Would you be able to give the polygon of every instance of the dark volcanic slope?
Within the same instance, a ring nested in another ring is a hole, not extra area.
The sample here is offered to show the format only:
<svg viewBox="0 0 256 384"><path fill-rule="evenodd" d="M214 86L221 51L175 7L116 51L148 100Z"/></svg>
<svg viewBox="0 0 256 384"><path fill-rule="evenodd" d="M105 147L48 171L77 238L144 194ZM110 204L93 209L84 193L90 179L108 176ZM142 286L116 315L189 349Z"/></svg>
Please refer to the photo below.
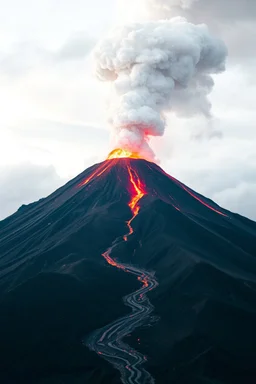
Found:
<svg viewBox="0 0 256 384"><path fill-rule="evenodd" d="M148 357L147 369L155 378L157 383L255 383L256 371L254 367L256 338L256 223L227 211L167 175L155 164L135 159L119 159L108 161L90 168L48 197L30 205L21 207L19 211L0 223L0 344L3 349L0 366L4 382L29 383L120 383L119 375L111 366L81 345L81 339L94 330L107 324L130 311L123 304L121 297L139 288L139 283L131 276L108 265L102 255L115 239L127 233L127 222L133 217L128 204L134 191L129 175L141 182L146 193L139 202L140 211L132 222L133 234L114 249L112 256L120 261L155 271L160 286L150 294L150 298L160 319L154 327L139 329L126 341Z"/></svg>

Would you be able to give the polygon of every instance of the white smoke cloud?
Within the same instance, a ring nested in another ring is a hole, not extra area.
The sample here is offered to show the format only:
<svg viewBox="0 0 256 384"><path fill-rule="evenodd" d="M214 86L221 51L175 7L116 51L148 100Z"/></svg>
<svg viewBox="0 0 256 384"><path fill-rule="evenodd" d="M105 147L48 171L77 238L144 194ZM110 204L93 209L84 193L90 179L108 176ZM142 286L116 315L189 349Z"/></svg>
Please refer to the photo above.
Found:
<svg viewBox="0 0 256 384"><path fill-rule="evenodd" d="M225 61L227 53L227 49L222 41L210 35L207 26L203 24L197 25L190 23L184 18L177 17L169 20L155 21L149 21L141 23L133 23L114 28L97 46L95 50L96 66L96 73L99 79L113 83L110 101L110 122L113 128L114 145L132 151L140 152L143 157L150 158L154 157L149 145L149 136L162 136L165 129L165 113L171 109L178 114L186 115L201 114L209 117L211 106L207 97L213 86L211 75L221 72L225 69Z"/></svg>

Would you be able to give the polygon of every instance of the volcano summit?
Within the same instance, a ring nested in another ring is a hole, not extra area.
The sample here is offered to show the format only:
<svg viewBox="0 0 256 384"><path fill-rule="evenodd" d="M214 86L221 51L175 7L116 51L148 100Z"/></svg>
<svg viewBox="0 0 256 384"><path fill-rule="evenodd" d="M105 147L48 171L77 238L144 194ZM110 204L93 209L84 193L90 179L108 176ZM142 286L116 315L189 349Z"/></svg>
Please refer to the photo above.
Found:
<svg viewBox="0 0 256 384"><path fill-rule="evenodd" d="M27 206L22 206L15 214L0 222L0 340L2 351L0 363L2 382L43 384L112 383L146 384L151 383L184 383L255 384L256 306L256 223L222 208L167 174L155 164L139 158L134 154L121 158L112 153L108 160L91 167L49 196Z"/></svg>

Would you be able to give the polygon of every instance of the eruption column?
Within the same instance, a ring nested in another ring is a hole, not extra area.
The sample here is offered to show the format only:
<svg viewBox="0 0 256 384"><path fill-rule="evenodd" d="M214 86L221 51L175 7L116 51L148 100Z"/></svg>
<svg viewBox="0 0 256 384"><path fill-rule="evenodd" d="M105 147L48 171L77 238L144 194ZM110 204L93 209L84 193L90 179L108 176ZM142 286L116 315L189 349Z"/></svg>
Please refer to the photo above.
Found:
<svg viewBox="0 0 256 384"><path fill-rule="evenodd" d="M154 154L149 145L150 136L163 136L165 130L166 122L165 114L171 110L178 115L189 116L196 114L201 114L208 118L211 116L211 105L208 98L214 84L211 75L221 72L225 69L225 61L227 53L227 49L222 41L211 36L205 24L195 25L180 16L169 20L152 21L140 23L133 23L118 27L112 30L97 46L94 53L96 61L96 74L100 80L112 82L112 90L109 103L110 121L112 128L114 146L126 151L139 153L144 159L154 159Z"/></svg>

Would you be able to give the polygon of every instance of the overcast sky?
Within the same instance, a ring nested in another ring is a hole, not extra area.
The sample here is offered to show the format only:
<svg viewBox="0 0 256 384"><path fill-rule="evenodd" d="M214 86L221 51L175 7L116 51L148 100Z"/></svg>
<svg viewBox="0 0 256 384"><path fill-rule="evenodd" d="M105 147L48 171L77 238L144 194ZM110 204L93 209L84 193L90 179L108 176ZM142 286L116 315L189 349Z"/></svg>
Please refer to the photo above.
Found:
<svg viewBox="0 0 256 384"><path fill-rule="evenodd" d="M95 44L113 24L141 15L130 8L130 13L120 6L129 0L120 0L118 8L115 0L36 0L11 0L7 1L0 0L0 189L0 220L13 212L22 204L31 202L45 196L90 165L103 160L109 149L109 132L106 124L105 101L108 89L92 76L91 52ZM255 107L256 85L256 59L255 55L256 27L256 0L194 0L190 9L182 7L182 0L165 0L165 4L176 5L171 11L160 7L164 0L141 0L151 3L152 11L149 16L169 17L183 14L190 21L197 23L205 22L212 32L224 40L229 50L229 55L226 72L215 77L215 87L210 97L213 117L210 122L200 117L180 119L170 113L165 137L155 140L152 144L164 169L197 191L211 198L224 207L256 220L256 111Z"/></svg>

